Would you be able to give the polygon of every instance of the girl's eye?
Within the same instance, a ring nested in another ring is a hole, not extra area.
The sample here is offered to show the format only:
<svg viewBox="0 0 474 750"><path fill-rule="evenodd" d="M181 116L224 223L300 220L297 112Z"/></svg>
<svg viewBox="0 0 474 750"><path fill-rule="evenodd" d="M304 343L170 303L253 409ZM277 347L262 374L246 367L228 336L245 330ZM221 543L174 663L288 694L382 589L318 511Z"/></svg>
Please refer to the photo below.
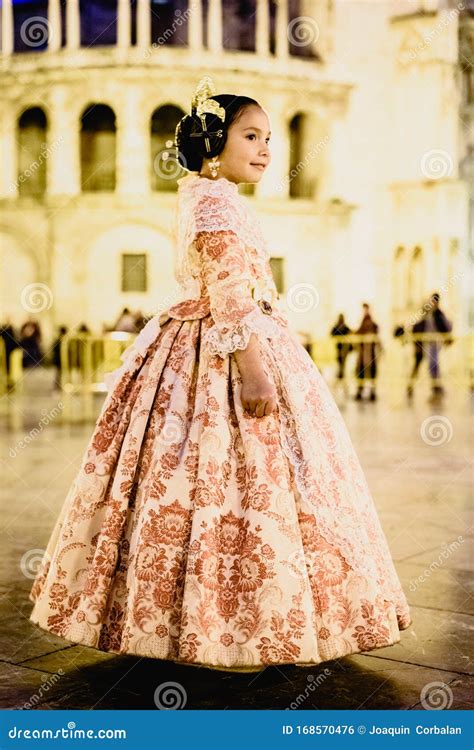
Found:
<svg viewBox="0 0 474 750"><path fill-rule="evenodd" d="M254 134L249 134L245 137L249 138L253 138L257 136ZM270 139L268 136L266 139L266 143L269 143Z"/></svg>

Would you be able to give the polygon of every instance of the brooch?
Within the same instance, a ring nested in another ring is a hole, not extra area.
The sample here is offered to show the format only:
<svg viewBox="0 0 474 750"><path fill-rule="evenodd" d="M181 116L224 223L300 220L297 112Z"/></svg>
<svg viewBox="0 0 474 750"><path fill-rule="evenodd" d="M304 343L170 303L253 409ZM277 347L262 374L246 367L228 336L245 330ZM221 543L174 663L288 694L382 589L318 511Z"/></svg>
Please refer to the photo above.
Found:
<svg viewBox="0 0 474 750"><path fill-rule="evenodd" d="M266 300L265 299L261 299L257 301L262 311L266 314L272 314L272 307L270 303Z"/></svg>

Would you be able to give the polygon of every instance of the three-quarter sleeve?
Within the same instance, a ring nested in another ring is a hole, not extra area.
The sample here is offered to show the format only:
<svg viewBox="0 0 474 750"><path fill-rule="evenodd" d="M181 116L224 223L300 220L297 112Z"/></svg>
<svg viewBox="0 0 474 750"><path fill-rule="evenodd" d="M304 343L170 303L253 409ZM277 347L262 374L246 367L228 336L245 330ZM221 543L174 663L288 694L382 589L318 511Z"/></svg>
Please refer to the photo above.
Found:
<svg viewBox="0 0 474 750"><path fill-rule="evenodd" d="M245 245L234 230L227 229L197 232L195 238L195 247L200 258L202 279L209 295L210 309L214 324L206 333L206 344L211 354L218 354L222 359L237 349L245 349L248 345L251 334L255 333L259 336L270 336L276 333L276 324L269 315L265 314L252 295L253 281Z"/></svg>

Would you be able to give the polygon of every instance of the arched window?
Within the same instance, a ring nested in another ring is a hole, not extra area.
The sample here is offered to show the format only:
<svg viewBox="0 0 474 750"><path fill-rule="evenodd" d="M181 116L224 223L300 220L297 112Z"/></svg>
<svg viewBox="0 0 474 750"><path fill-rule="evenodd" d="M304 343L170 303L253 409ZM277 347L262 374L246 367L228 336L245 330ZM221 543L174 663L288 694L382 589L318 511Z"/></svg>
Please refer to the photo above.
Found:
<svg viewBox="0 0 474 750"><path fill-rule="evenodd" d="M179 164L177 160L176 152L173 146L167 146L167 142L174 141L176 125L185 113L176 106L169 104L157 108L153 113L151 119L151 189L157 191L175 191L177 187L177 179L187 174Z"/></svg>
<svg viewBox="0 0 474 750"><path fill-rule="evenodd" d="M289 197L310 198L314 196L315 189L314 166L314 158L310 158L309 150L307 147L309 144L307 129L307 116L303 113L299 113L294 116L290 122L289 129L290 166L289 175Z"/></svg>
<svg viewBox="0 0 474 750"><path fill-rule="evenodd" d="M46 190L47 140L47 119L43 110L38 107L33 107L24 111L18 121L18 133L17 137L18 149L18 189L20 195L27 195L36 196L44 194Z"/></svg>
<svg viewBox="0 0 474 750"><path fill-rule="evenodd" d="M114 191L116 183L116 121L115 114L109 106L102 104L92 104L84 112L81 118L81 185L83 191Z"/></svg>

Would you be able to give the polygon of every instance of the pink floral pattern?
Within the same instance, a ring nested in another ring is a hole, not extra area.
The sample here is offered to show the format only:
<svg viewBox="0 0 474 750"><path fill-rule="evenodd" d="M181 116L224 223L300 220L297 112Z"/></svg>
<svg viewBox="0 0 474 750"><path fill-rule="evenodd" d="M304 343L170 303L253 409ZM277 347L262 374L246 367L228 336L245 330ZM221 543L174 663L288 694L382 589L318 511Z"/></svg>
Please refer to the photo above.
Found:
<svg viewBox="0 0 474 750"><path fill-rule="evenodd" d="M109 391L84 454L82 464L62 506L31 592L33 623L68 640L104 650L236 670L256 670L272 664L312 664L396 643L412 620L367 483L341 415L324 379L294 334L274 298L272 315L265 314L256 302L262 288L276 292L266 253L247 245L235 230L200 227L193 242L200 265L201 298L182 301L151 320L125 353L122 366L108 376ZM257 334L266 371L277 387L277 412L260 419L244 413L240 400L241 377L232 351L245 346L252 331Z"/></svg>

